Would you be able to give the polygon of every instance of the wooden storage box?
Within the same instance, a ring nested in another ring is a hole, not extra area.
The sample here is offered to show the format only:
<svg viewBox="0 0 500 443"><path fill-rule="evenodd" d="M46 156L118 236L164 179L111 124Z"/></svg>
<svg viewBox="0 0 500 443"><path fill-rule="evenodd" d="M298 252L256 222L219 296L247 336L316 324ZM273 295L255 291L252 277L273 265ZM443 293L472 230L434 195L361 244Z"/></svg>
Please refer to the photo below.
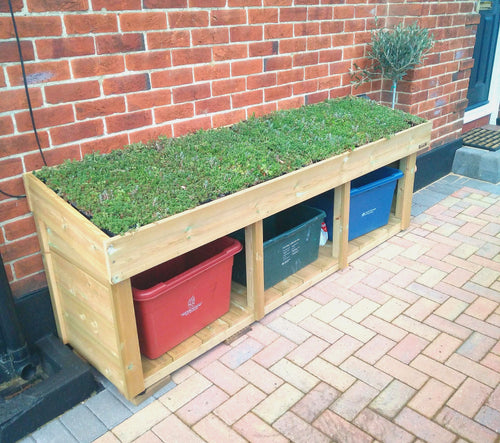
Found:
<svg viewBox="0 0 500 443"><path fill-rule="evenodd" d="M382 139L247 189L121 235L109 237L29 172L24 175L25 188L37 228L59 334L64 343L68 343L113 383L128 399L139 401L169 379L168 375L285 302L409 225L416 153L428 147L432 124L428 122L395 134L389 139ZM130 277L244 227L245 228L247 288L233 283L229 312L154 361L140 355ZM287 279L286 285L279 284L264 291L262 219L334 188L336 195L333 218L333 241L320 248L318 260ZM390 217L388 225L350 242L348 238L350 181L376 169L396 162L405 175L398 181L395 211Z"/></svg>

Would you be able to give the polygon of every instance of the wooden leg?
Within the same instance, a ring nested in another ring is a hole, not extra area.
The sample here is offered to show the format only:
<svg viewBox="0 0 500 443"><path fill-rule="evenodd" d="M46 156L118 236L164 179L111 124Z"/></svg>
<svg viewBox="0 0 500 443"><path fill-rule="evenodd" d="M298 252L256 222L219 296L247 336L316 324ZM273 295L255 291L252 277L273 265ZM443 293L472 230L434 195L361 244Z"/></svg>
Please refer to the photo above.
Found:
<svg viewBox="0 0 500 443"><path fill-rule="evenodd" d="M264 285L263 226L262 220L261 220L245 228L245 247L246 261L247 283L248 302L249 308L254 310L256 320L263 318L265 314L264 310L265 306Z"/></svg>
<svg viewBox="0 0 500 443"><path fill-rule="evenodd" d="M397 190L395 215L401 219L401 229L403 230L408 228L410 224L412 199L413 193L416 158L416 153L400 160L400 168L405 175L398 181Z"/></svg>
<svg viewBox="0 0 500 443"><path fill-rule="evenodd" d="M348 264L348 243L349 221L350 195L350 182L348 182L336 188L335 189L334 213L333 228L333 256L338 258L340 270L346 268Z"/></svg>

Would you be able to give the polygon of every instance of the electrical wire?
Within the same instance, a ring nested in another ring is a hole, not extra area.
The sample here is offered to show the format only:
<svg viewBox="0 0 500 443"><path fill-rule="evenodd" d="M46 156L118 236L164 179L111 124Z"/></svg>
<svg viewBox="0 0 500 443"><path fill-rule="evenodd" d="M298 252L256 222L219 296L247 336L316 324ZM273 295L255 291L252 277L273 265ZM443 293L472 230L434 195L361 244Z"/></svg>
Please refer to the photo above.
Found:
<svg viewBox="0 0 500 443"><path fill-rule="evenodd" d="M45 166L47 166L47 162L43 153L36 126L29 92L27 79L21 45L16 23L15 17L11 0L8 0L9 7L14 31L16 39L20 62L25 92L31 120L32 125L38 149L40 153L42 159ZM13 198L25 198L27 195L13 195L6 192L0 189L0 193L8 197Z"/></svg>

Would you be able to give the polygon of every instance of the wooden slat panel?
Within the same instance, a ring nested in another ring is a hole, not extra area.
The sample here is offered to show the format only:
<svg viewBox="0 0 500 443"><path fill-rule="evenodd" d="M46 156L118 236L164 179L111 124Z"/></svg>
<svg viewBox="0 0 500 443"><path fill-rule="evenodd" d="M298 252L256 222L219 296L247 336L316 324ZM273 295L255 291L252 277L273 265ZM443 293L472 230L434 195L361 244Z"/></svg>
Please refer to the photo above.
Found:
<svg viewBox="0 0 500 443"><path fill-rule="evenodd" d="M102 232L83 216L31 174L24 174L24 180L31 210L36 218L43 222L47 233L48 246L62 255L68 260L95 277L109 282L106 258L103 244L109 237Z"/></svg>
<svg viewBox="0 0 500 443"><path fill-rule="evenodd" d="M430 136L430 124L426 123L397 134L387 140L381 140L357 149L301 169L272 180L152 224L143 227L134 232L108 239L107 249L111 282L121 281L158 264L262 219L329 189L334 188L355 178L413 153L427 146Z"/></svg>
<svg viewBox="0 0 500 443"><path fill-rule="evenodd" d="M112 309L112 305L109 293L109 288L93 278L67 261L56 253L52 253L56 277L57 285L60 290L64 292L66 298L75 298L108 321L113 323Z"/></svg>
<svg viewBox="0 0 500 443"><path fill-rule="evenodd" d="M405 175L400 179L398 181L396 199L395 215L401 219L401 229L406 229L410 226L412 200L414 184L414 177L416 165L416 154L413 154L401 160L399 166Z"/></svg>
<svg viewBox="0 0 500 443"><path fill-rule="evenodd" d="M349 219L350 203L350 182L348 182L335 189L334 213L333 228L333 244L332 255L338 259L340 269L345 269L348 264L347 250L348 250Z"/></svg>

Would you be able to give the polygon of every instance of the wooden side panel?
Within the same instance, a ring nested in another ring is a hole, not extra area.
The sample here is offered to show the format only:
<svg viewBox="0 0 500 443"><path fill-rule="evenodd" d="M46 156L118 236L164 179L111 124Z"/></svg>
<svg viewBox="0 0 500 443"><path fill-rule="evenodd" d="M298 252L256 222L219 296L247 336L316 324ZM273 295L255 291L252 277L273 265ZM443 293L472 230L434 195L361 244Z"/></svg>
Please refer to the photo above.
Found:
<svg viewBox="0 0 500 443"><path fill-rule="evenodd" d="M139 393L144 389L143 385L136 388L137 382L142 383L142 373L136 370L133 378L139 379L131 381L129 375L131 370L128 366L133 363L133 359L128 358L127 351L136 344L135 355L140 360L140 356L134 317L131 322L127 317L127 328L129 332L125 338L121 325L124 320L121 313L124 309L121 305L127 305L121 292L124 289L107 286L77 268L63 257L56 253L52 253L55 281L59 292L60 306L68 341L78 353L86 359L113 383L126 397L131 398ZM133 390L131 395L129 392L131 385ZM118 304L116 296L121 297ZM142 367L139 363L139 370L142 371Z"/></svg>
<svg viewBox="0 0 500 443"><path fill-rule="evenodd" d="M105 252L103 248L104 243L109 237L102 232L83 216L31 174L24 174L24 181L29 201L30 208L36 219L43 222L46 232L48 246L52 251L56 251L66 259L93 276L105 281L109 281Z"/></svg>
<svg viewBox="0 0 500 443"><path fill-rule="evenodd" d="M381 140L277 178L158 222L143 227L136 231L108 239L106 248L111 282L119 282L163 262L236 230L244 227L327 190L334 188L355 178L413 153L427 146L430 132L430 124L426 123L399 133L387 140Z"/></svg>

